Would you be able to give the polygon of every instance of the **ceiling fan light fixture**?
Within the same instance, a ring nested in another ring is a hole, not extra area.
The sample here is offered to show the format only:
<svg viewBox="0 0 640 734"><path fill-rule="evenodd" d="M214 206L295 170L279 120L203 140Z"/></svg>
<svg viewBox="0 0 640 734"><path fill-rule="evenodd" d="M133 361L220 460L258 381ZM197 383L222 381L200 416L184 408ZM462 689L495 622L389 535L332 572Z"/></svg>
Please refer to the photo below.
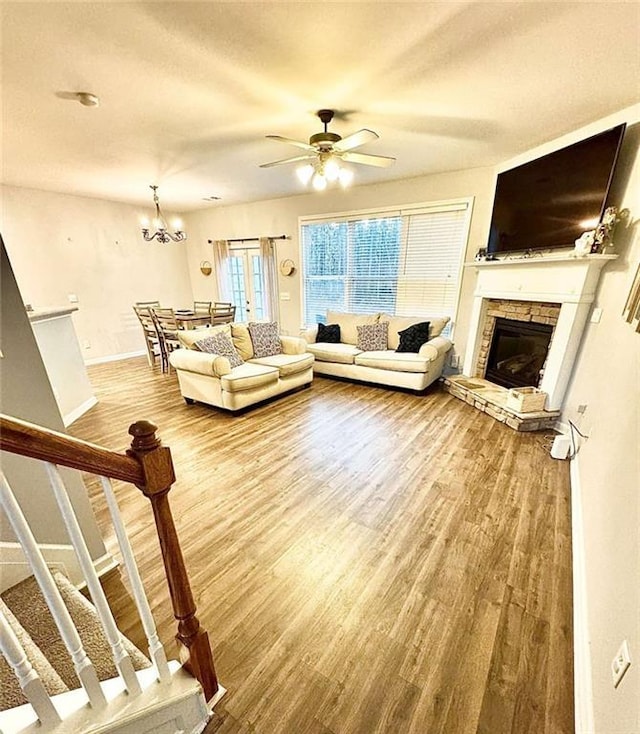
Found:
<svg viewBox="0 0 640 734"><path fill-rule="evenodd" d="M315 172L312 178L312 184L313 188L317 191L324 191L327 187L327 180L323 174Z"/></svg>
<svg viewBox="0 0 640 734"><path fill-rule="evenodd" d="M338 177L339 182L342 187L345 188L351 184L353 180L354 175L352 170L345 168L340 168L339 172Z"/></svg>
<svg viewBox="0 0 640 734"><path fill-rule="evenodd" d="M338 180L340 174L342 169L335 158L331 157L326 162L324 165L324 174L327 180L331 182Z"/></svg>
<svg viewBox="0 0 640 734"><path fill-rule="evenodd" d="M303 185L307 185L310 181L314 173L314 168L311 164L307 164L298 167L296 171L297 176L300 181Z"/></svg>

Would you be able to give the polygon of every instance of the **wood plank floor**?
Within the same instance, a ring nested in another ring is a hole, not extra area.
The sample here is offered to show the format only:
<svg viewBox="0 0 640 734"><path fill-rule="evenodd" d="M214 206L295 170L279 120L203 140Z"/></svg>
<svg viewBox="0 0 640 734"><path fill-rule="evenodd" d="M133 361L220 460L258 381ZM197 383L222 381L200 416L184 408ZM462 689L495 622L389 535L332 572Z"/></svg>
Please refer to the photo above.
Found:
<svg viewBox="0 0 640 734"><path fill-rule="evenodd" d="M71 427L72 434L117 450L128 447L128 424L145 417L156 423L164 444L171 447L178 480L169 494L203 626L210 632L219 679L229 690L206 731L212 734L571 734L573 730L572 612L569 483L567 463L551 460L542 434L519 434L436 388L419 395L320 378L309 388L236 416L201 405L185 406L174 375L162 375L138 358L89 368L99 403ZM174 630L150 508L138 490L118 483L117 493L163 639L172 653ZM124 576L115 573L107 584L124 632L145 649ZM91 499L110 551L116 552L105 505L95 482L90 482Z"/></svg>

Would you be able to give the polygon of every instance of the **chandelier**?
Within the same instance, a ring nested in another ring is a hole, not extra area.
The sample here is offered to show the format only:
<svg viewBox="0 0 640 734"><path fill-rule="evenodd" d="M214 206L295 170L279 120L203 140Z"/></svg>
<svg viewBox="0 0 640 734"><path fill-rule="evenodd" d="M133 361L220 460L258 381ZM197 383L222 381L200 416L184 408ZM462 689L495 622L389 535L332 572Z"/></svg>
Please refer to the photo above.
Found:
<svg viewBox="0 0 640 734"><path fill-rule="evenodd" d="M167 243L171 241L178 242L186 240L187 236L185 232L179 229L181 223L176 219L173 224L176 228L174 232L168 231L168 227L165 219L161 211L157 192L158 186L152 185L150 187L153 191L153 197L156 210L156 214L153 220L153 224L155 231L151 234L148 225L148 221L143 222L142 234L145 241L151 241L155 239L162 243Z"/></svg>
<svg viewBox="0 0 640 734"><path fill-rule="evenodd" d="M353 171L340 165L337 158L330 152L319 151L316 160L312 163L304 165L299 167L296 172L299 179L304 185L311 184L315 190L320 191L326 189L328 183L338 181L344 187L348 186L353 180Z"/></svg>

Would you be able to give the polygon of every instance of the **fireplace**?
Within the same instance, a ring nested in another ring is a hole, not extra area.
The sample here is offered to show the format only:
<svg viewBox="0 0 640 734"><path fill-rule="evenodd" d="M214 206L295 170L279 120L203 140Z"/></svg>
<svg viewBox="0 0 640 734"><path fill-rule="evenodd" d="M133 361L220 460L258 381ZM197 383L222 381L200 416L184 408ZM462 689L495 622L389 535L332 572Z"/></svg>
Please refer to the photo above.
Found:
<svg viewBox="0 0 640 734"><path fill-rule="evenodd" d="M493 331L493 335L489 351L485 376L490 381L506 387L538 386L547 356L553 330L553 326L547 324L526 322L504 318L496 318Z"/></svg>

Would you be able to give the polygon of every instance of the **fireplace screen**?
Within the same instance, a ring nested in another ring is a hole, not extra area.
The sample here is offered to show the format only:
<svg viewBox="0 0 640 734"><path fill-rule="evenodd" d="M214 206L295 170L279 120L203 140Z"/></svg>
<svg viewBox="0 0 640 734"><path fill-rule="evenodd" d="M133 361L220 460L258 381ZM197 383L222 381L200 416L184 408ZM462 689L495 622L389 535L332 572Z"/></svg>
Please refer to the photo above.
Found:
<svg viewBox="0 0 640 734"><path fill-rule="evenodd" d="M501 318L496 318L485 376L487 380L506 387L539 386L541 375L546 359L553 329L550 325L525 322Z"/></svg>

